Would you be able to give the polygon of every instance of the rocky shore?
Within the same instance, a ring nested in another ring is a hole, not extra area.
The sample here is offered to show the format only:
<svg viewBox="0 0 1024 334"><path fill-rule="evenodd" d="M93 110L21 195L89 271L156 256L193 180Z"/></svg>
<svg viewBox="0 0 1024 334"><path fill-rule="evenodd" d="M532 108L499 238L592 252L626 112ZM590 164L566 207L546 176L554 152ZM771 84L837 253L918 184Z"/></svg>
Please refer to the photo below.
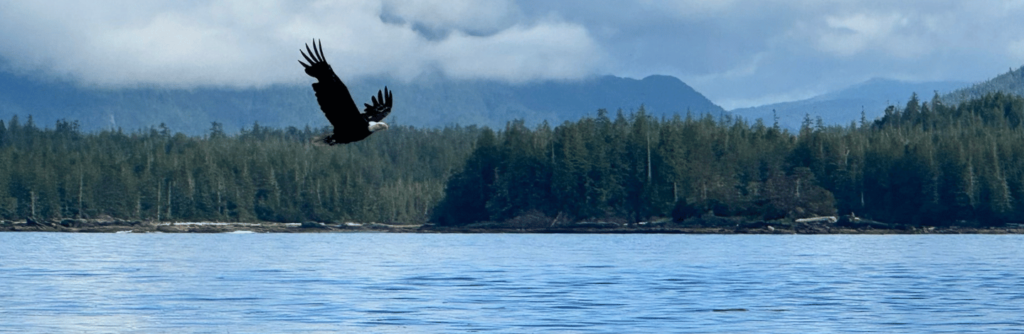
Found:
<svg viewBox="0 0 1024 334"><path fill-rule="evenodd" d="M535 229L484 229L460 227L441 227L425 226L417 232L450 233L552 233L605 234L778 234L782 235L805 234L942 234L1024 234L1024 229L951 227L945 228L926 228L914 230L863 228L818 228L804 229L774 228L736 228L714 227L655 227L651 228L635 227L601 228L578 228L566 227Z"/></svg>
<svg viewBox="0 0 1024 334"><path fill-rule="evenodd" d="M682 222L644 222L633 224L610 222L595 222L526 224L522 222L482 223L456 227L414 224L344 223L325 223L315 222L293 223L259 222L164 222L110 219L81 219L0 221L0 231L23 232L133 233L321 233L356 232L427 233L536 233L649 234L1024 234L1024 228L1018 225L994 228L964 227L920 227L881 223L872 221L838 222L819 221L815 222L761 221L750 222L735 218L712 217Z"/></svg>
<svg viewBox="0 0 1024 334"><path fill-rule="evenodd" d="M425 225L420 228L418 232L451 233L593 233L616 234L652 233L671 234L916 234L1024 234L1024 226L1015 224L1008 227L991 228L985 227L952 226L946 227L914 226L903 224L889 224L852 216L832 217L821 217L795 220L753 221L740 217L728 217L706 216L689 218L683 221L673 221L666 219L635 223L620 221L568 222L559 222L545 217L524 215L506 222L484 222L456 227Z"/></svg>

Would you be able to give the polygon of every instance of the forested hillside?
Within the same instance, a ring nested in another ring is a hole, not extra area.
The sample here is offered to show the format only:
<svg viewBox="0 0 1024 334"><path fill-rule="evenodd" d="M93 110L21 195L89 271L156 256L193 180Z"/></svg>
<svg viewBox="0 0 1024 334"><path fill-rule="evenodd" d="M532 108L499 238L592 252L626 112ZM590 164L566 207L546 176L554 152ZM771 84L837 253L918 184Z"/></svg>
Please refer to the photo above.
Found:
<svg viewBox="0 0 1024 334"><path fill-rule="evenodd" d="M1024 95L1024 65L1016 69L1010 69L1005 73L988 80L961 89L955 90L942 96L942 102L949 104L955 104L973 99L981 98L989 94L994 94L998 92L1005 94Z"/></svg>
<svg viewBox="0 0 1024 334"><path fill-rule="evenodd" d="M165 127L130 133L115 132L81 133L75 123L59 121L53 129L40 129L29 120L14 119L0 123L0 217L11 219L30 217L73 217L94 218L102 216L130 219L158 220L283 221L424 221L431 209L443 194L444 181L453 170L461 167L479 132L477 128L418 129L397 127L354 144L329 147L312 146L309 141L322 130L276 129L254 126L228 137L216 123L206 135L193 137L172 133Z"/></svg>
<svg viewBox="0 0 1024 334"><path fill-rule="evenodd" d="M754 221L850 213L890 223L925 225L997 225L1024 220L1024 99L997 93L956 106L942 105L937 94L929 104L912 95L904 108L888 107L880 120L845 126L824 126L821 120L806 119L798 134L757 122L753 124L727 119L680 117L655 119L643 113L608 115L568 122L554 129L530 129L514 122L497 136L485 130L462 172L450 178L445 198L434 213L436 223L456 226L482 220L502 221L530 211L571 220L622 219L632 221L671 216L677 221L701 215L742 216Z"/></svg>
<svg viewBox="0 0 1024 334"><path fill-rule="evenodd" d="M236 135L226 135L217 123L203 136L184 136L159 127L137 132L82 133L73 122L60 121L51 129L41 129L29 119L0 122L0 214L3 218L109 216L136 219L181 220L213 220L434 222L443 225L461 225L481 221L506 221L528 213L568 221L599 219L642 221L657 217L739 216L752 220L790 219L818 215L851 213L885 222L922 225L994 226L1024 220L1024 98L994 93L954 106L943 104L937 95L925 103L913 95L903 107L889 106L880 120L839 127L808 119L796 133L758 122L701 116L650 117L642 107L636 113L606 112L557 125L529 127L517 120L500 129L451 127L443 129L394 128L356 144L317 148L308 142L320 129L275 129L253 126Z"/></svg>

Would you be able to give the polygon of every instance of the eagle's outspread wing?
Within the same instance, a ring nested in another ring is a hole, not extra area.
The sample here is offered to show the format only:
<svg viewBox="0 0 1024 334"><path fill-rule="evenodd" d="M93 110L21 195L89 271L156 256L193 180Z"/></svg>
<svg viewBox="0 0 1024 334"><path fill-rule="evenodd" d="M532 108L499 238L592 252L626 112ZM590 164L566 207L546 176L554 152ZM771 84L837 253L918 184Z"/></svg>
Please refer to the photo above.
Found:
<svg viewBox="0 0 1024 334"><path fill-rule="evenodd" d="M306 74L317 79L317 83L312 84L318 102L326 117L334 127L333 133L313 140L315 144L326 144L331 145L348 143L362 140L376 131L388 128L387 124L379 122L390 113L392 105L392 95L386 86L383 92L379 91L376 97L371 97L372 105L366 104L365 113L360 113L346 85L339 79L325 59L322 48L318 41L314 40L312 50L307 43L305 51L299 49L308 64L298 60L305 69Z"/></svg>
<svg viewBox="0 0 1024 334"><path fill-rule="evenodd" d="M325 60L321 45L314 41L312 50L307 43L305 53L300 48L300 52L308 63L299 62L305 69L306 74L317 79L317 83L312 84L319 104L323 112L329 121L335 128L335 132L352 128L365 128L368 123L360 113L346 85L340 80L331 67Z"/></svg>
<svg viewBox="0 0 1024 334"><path fill-rule="evenodd" d="M372 105L364 103L365 108L363 113L364 119L368 122L379 122L385 118L390 113L392 106L392 96L390 91L385 86L383 93L379 90L376 97L371 96Z"/></svg>

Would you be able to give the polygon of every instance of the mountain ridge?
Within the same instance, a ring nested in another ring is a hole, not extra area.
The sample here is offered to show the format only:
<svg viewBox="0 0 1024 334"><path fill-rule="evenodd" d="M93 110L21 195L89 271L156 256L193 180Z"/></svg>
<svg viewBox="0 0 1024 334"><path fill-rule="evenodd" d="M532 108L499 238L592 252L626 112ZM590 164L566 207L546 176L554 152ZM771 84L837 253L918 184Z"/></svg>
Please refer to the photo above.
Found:
<svg viewBox="0 0 1024 334"><path fill-rule="evenodd" d="M39 81L0 71L0 119L9 119L12 115L31 116L38 126L49 126L61 119L80 122L82 129L88 131L119 128L130 131L165 125L173 131L196 135L210 130L212 121L221 123L225 131L232 132L257 124L276 127L321 127L330 125L321 112L309 84L275 85L259 88L200 88L182 89L153 87L112 89L84 87L65 81ZM610 76L603 76L573 81L544 81L521 84L476 80L449 80L429 79L406 83L378 78L366 78L346 81L355 100L359 106L386 85L395 93L395 108L389 119L390 123L422 127L439 127L455 125L478 125L501 129L509 120L522 119L532 126L545 121L555 124L593 114L599 109L632 111L643 105L649 115L662 116L687 113L723 115L727 112L676 77L654 75L640 80Z"/></svg>
<svg viewBox="0 0 1024 334"><path fill-rule="evenodd" d="M890 105L899 105L910 98L911 94L916 93L923 99L930 99L931 94L949 92L967 85L967 83L952 81L914 82L880 78L874 78L839 90L826 93L805 99L730 110L732 114L750 120L762 119L766 124L772 124L777 116L780 127L793 130L798 129L808 115L813 119L820 117L825 125L848 125L852 122L859 122L863 115L869 121L883 115L886 107Z"/></svg>
<svg viewBox="0 0 1024 334"><path fill-rule="evenodd" d="M979 98L991 93L1000 92L1024 96L1024 65L1016 69L1010 68L1008 72L996 76L990 79L964 87L943 95L940 100L946 104L957 104L972 99Z"/></svg>

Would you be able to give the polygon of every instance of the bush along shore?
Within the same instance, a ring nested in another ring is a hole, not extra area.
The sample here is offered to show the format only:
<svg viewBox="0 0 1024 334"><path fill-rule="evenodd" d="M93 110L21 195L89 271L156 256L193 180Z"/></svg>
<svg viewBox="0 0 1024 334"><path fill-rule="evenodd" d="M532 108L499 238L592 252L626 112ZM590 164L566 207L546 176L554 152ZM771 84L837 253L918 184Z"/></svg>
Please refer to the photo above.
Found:
<svg viewBox="0 0 1024 334"><path fill-rule="evenodd" d="M621 221L565 222L539 215L527 214L505 222L483 222L456 227L427 224L335 223L311 222L295 223L261 222L164 222L129 220L109 218L101 219L77 219L43 220L30 219L19 221L0 220L0 232L61 232L104 233L318 233L371 232L402 233L578 233L601 234L1024 234L1024 226L1013 224L1003 227L971 227L967 226L923 227L904 224L890 224L847 216L828 219L753 221L732 217L718 217L710 215L679 221L666 220L632 223Z"/></svg>

